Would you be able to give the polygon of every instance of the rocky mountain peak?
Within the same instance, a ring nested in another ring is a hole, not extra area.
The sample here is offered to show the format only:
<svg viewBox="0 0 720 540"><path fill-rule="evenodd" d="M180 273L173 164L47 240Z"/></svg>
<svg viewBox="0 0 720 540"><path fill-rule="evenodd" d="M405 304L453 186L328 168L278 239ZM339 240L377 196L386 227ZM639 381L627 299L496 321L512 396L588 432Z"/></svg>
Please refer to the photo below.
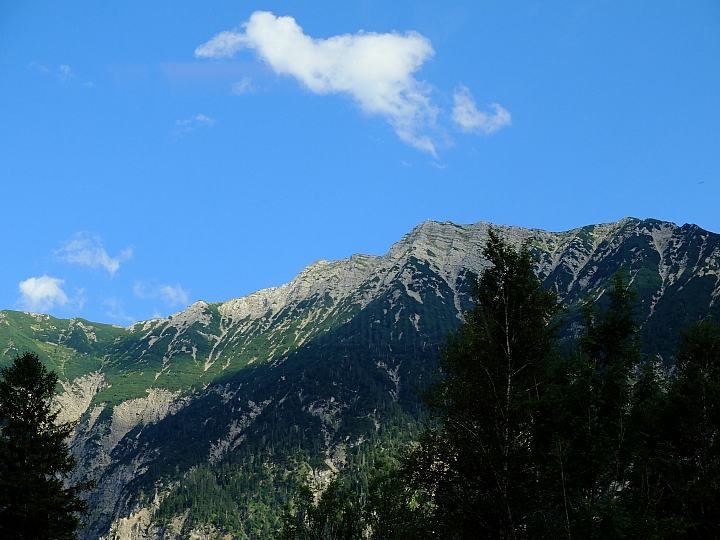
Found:
<svg viewBox="0 0 720 540"><path fill-rule="evenodd" d="M139 322L127 328L11 311L0 312L0 359L7 361L19 350L34 350L61 375L63 418L81 420L71 446L79 459L78 478L96 477L99 484L92 496L93 521L85 537L124 540L144 538L187 538L209 518L186 508L186 485L210 485L223 496L205 505L214 512L217 504L259 528L235 535L244 538L267 538L280 509L274 496L287 487L287 474L299 480L326 479L360 463L372 463L378 449L392 447L417 421L418 402L412 388L428 379L446 335L460 324L462 309L468 306L461 279L468 270L479 274L487 263L481 255L491 223L459 224L429 220L418 225L381 256L356 254L346 259L315 261L288 283L216 304L199 301L167 318ZM620 221L555 232L492 224L513 245L527 244L537 257L538 276L557 289L568 308L569 333L582 324L578 307L583 298L601 299L611 277L621 265L628 271L637 299L647 354L661 354L671 362L674 338L684 322L720 311L720 236L693 225L627 218ZM234 477L234 488L226 487L227 473Z"/></svg>

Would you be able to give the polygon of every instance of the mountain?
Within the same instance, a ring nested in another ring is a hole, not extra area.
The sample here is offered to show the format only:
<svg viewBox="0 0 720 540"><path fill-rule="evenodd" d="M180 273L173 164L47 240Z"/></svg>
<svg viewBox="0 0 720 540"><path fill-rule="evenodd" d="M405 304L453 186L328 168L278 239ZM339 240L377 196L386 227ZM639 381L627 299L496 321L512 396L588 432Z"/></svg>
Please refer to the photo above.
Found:
<svg viewBox="0 0 720 540"><path fill-rule="evenodd" d="M70 445L79 461L75 479L97 478L97 488L89 495L93 512L85 538L125 539L154 538L267 538L276 526L279 513L300 480L320 489L337 473L362 486L375 459L393 456L396 450L419 434L425 416L415 389L428 383L446 335L461 323L463 310L468 307L466 271L480 273L486 263L481 254L490 223L464 225L426 221L405 236L383 256L355 255L346 260L314 262L288 284L221 303L198 302L167 318L140 322L125 328L77 319L61 320L48 315L0 311L0 365L7 365L16 353L34 351L59 374L63 390L58 399L63 419L80 421ZM720 310L720 236L695 226L628 218L615 223L589 226L560 233L496 225L501 234L515 244L527 243L537 257L537 271L546 284L556 286L567 306L566 337L579 331L579 304L587 297L602 303L609 278L623 265L628 271L640 305L639 315L646 350L670 365L677 332L685 322Z"/></svg>

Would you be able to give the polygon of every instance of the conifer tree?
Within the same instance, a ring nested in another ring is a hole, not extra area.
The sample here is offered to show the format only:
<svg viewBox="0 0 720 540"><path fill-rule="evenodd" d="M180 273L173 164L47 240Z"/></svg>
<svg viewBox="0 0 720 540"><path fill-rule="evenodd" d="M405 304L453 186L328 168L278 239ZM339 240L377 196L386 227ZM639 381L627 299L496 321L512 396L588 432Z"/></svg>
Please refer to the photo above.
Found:
<svg viewBox="0 0 720 540"><path fill-rule="evenodd" d="M405 480L400 470L391 466L387 466L381 462L375 462L375 475L369 483L366 497L363 507L363 515L366 527L367 538L371 540L422 540L435 538L427 521L432 503L424 492L414 490Z"/></svg>
<svg viewBox="0 0 720 540"><path fill-rule="evenodd" d="M348 488L342 486L337 479L329 484L316 502L310 488L305 485L299 487L294 506L286 507L282 520L282 528L276 536L276 540L361 540L363 531L362 512L360 503L356 494Z"/></svg>
<svg viewBox="0 0 720 540"><path fill-rule="evenodd" d="M56 424L58 412L52 402L58 378L55 373L46 369L36 354L27 353L16 357L11 365L0 370L0 492L0 537L24 540L75 539L80 520L79 514L86 513L87 503L79 497L80 493L90 487L90 483L79 483L66 487L63 482L74 468L77 461L69 452L65 439L72 434L75 423Z"/></svg>
<svg viewBox="0 0 720 540"><path fill-rule="evenodd" d="M453 336L442 353L439 376L425 397L426 404L440 423L439 429L426 432L416 450L408 456L404 467L413 485L432 495L434 508L431 536L441 538L489 538L510 539L527 537L538 503L538 475L534 441L536 435L538 406L547 384L549 368L556 354L556 330L552 320L561 307L555 292L543 288L534 271L534 259L526 245L518 250L504 241L496 231L490 229L483 254L491 265L478 278L474 278L471 295L475 301L474 307L465 313L465 322Z"/></svg>
<svg viewBox="0 0 720 540"><path fill-rule="evenodd" d="M550 535L557 534L569 539L612 538L624 537L634 520L623 501L623 495L628 489L634 462L641 443L632 435L643 427L633 424L633 415L640 393L654 394L647 386L655 382L643 379L646 384L636 385L634 379L639 373L641 353L635 298L624 273L621 269L614 276L608 294L611 302L606 310L588 302L585 306L585 330L580 339L578 350L573 351L556 366L554 392L550 394L549 405L552 440L547 448L548 454L545 460L549 495L546 519Z"/></svg>
<svg viewBox="0 0 720 540"><path fill-rule="evenodd" d="M677 538L712 539L720 538L720 326L713 319L705 319L695 323L682 332L677 352L678 377L669 390L669 406L665 416L667 437L672 443L672 456L675 468L669 472L668 494L660 516L666 518L681 517L685 535Z"/></svg>

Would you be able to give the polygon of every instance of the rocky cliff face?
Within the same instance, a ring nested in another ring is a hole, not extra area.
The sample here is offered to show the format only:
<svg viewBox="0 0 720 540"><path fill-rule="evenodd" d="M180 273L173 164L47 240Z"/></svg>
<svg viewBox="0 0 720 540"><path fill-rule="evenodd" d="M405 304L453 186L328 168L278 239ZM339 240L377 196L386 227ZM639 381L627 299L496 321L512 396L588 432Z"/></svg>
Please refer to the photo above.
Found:
<svg viewBox="0 0 720 540"><path fill-rule="evenodd" d="M466 271L480 273L487 263L481 256L489 224L460 225L424 221L382 256L356 255L346 260L314 262L289 283L221 303L198 302L168 318L139 322L127 328L9 311L0 312L0 363L7 363L16 352L33 350L60 374L64 391L57 399L64 420L80 420L70 447L80 460L75 478L96 478L99 486L89 495L94 514L84 534L89 538L264 538L275 524L278 512L298 479L320 487L336 474L362 475L363 468L416 434L423 412L412 389L430 375L446 333L459 325L466 302ZM515 245L525 243L537 254L537 274L558 289L569 308L569 325L577 324L577 305L582 298L602 298L609 279L622 264L628 271L639 299L646 349L670 362L676 331L687 320L720 310L720 236L694 226L628 218L615 223L591 226L560 233L497 225L498 230Z"/></svg>

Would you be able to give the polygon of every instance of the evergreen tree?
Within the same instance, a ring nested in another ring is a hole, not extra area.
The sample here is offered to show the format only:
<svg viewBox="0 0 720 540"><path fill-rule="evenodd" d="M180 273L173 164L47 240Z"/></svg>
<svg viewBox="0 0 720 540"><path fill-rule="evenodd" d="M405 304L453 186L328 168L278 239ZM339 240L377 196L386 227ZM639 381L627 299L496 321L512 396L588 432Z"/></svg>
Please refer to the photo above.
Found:
<svg viewBox="0 0 720 540"><path fill-rule="evenodd" d="M371 540L418 540L434 538L429 525L428 519L432 505L430 499L425 492L414 490L406 481L399 469L385 466L383 462L376 462L375 467L376 474L369 483L367 496L363 508L363 512L367 533L367 538Z"/></svg>
<svg viewBox="0 0 720 540"><path fill-rule="evenodd" d="M629 530L627 537L631 539L643 540L680 538L686 527L686 520L680 515L664 515L660 510L666 502L669 493L668 486L677 469L678 463L674 458L673 443L668 437L667 427L669 417L668 396L667 392L670 382L659 362L648 362L641 365L639 375L633 386L634 401L630 417L629 442L632 464L628 477L628 481L622 492L622 502L629 518Z"/></svg>
<svg viewBox="0 0 720 540"><path fill-rule="evenodd" d="M73 433L75 423L56 424L59 412L53 406L52 399L55 394L57 375L46 369L36 354L26 353L16 357L11 365L1 370L0 391L0 537L23 540L74 539L80 522L79 514L86 513L86 502L79 498L79 494L90 487L90 483L79 483L65 488L63 481L77 464L64 441Z"/></svg>
<svg viewBox="0 0 720 540"><path fill-rule="evenodd" d="M623 500L630 486L631 474L643 441L636 436L644 426L632 424L635 418L639 423L646 416L633 414L641 400L645 402L657 393L657 381L648 372L638 380L641 369L641 347L639 339L635 298L622 269L615 274L608 294L610 301L606 311L588 302L585 306L585 330L580 339L578 350L573 351L556 366L554 391L549 395L548 404L551 440L546 447L545 470L549 497L546 512L547 533L570 539L602 538L607 539L624 537L634 520Z"/></svg>
<svg viewBox="0 0 720 540"><path fill-rule="evenodd" d="M425 432L418 446L407 458L404 468L413 485L431 495L434 508L432 531L434 538L495 538L506 539L526 537L538 506L538 474L534 441L536 435L538 406L547 384L549 367L556 354L556 328L551 321L560 309L557 294L543 288L533 269L534 259L526 245L517 250L502 239L496 231L490 229L483 254L490 264L480 278L472 278L472 296L475 302L474 307L465 313L465 322L452 337L443 351L440 362L440 375L425 396L425 402L441 427Z"/></svg>
<svg viewBox="0 0 720 540"><path fill-rule="evenodd" d="M665 416L667 437L672 443L672 456L675 467L669 471L668 494L660 516L667 518L680 517L686 527L684 538L703 539L720 539L720 326L710 318L696 322L682 333L677 352L678 377L669 390L669 407Z"/></svg>
<svg viewBox="0 0 720 540"><path fill-rule="evenodd" d="M282 530L276 535L277 540L361 540L364 527L362 519L362 511L357 495L351 490L341 485L339 481L333 480L322 493L316 503L311 488L305 485L300 486L293 506L287 506L282 519Z"/></svg>

